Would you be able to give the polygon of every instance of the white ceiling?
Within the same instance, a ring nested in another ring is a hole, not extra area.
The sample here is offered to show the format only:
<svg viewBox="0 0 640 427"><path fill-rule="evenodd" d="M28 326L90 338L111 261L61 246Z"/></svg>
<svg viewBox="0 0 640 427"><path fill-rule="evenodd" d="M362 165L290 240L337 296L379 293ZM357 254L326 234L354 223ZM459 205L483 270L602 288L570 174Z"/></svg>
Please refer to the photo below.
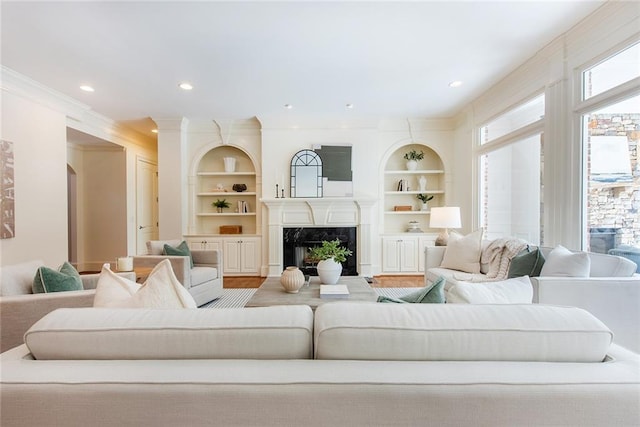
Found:
<svg viewBox="0 0 640 427"><path fill-rule="evenodd" d="M1 2L1 64L92 107L95 111L118 121L131 123L147 134L154 125L148 118L235 118L292 116L363 117L449 117L559 35L563 33L605 2L601 1L531 1L303 2L150 2ZM188 93L178 88L179 81L191 81L195 88ZM447 86L451 80L464 80L463 86L453 89ZM78 87L90 83L96 92L84 93ZM289 111L282 106L288 103L294 106ZM347 103L355 104L352 110L345 109Z"/></svg>

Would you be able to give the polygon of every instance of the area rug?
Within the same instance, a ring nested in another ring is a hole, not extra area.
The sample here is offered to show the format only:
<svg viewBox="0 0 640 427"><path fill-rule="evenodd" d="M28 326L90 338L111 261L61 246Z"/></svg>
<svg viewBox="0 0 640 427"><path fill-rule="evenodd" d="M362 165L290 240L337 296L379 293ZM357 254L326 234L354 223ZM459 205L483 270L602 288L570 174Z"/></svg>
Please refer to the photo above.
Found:
<svg viewBox="0 0 640 427"><path fill-rule="evenodd" d="M202 308L233 308L244 307L258 289L252 288L246 288L244 289L223 289L223 295L219 298L201 307ZM418 289L418 288L413 287L411 288L373 288L375 292L379 295L395 298L408 294Z"/></svg>

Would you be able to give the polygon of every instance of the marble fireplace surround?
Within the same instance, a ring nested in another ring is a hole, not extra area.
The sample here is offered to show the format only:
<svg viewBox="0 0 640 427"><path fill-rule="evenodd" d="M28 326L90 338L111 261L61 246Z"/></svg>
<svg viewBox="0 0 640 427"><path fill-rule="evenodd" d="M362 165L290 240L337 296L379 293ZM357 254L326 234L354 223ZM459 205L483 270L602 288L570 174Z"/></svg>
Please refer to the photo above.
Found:
<svg viewBox="0 0 640 427"><path fill-rule="evenodd" d="M372 227L374 223L374 213L377 199L369 198L292 198L262 199L261 201L267 207L268 213L267 233L268 237L268 270L267 274L269 277L280 276L283 270L283 229L291 227L357 227L357 266L360 276L372 276L372 247L373 243L372 234Z"/></svg>

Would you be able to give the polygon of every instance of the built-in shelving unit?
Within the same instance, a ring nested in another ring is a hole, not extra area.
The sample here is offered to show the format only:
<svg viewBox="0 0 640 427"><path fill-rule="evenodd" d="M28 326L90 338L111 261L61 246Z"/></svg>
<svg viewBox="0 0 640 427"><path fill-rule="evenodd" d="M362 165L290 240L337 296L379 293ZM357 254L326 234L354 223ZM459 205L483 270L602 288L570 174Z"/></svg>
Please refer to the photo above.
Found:
<svg viewBox="0 0 640 427"><path fill-rule="evenodd" d="M385 233L401 233L406 231L409 221L417 221L424 232L428 230L429 207L444 205L444 169L440 157L428 146L420 144L410 144L399 148L388 159L384 172L384 227ZM415 170L407 170L404 154L412 150L422 151L424 156ZM435 196L427 205L427 210L423 210L421 201L417 197L418 193ZM426 178L426 184L424 190L420 189L420 177ZM410 206L411 210L395 210L395 206ZM405 184L404 190L399 191L399 184L402 179Z"/></svg>

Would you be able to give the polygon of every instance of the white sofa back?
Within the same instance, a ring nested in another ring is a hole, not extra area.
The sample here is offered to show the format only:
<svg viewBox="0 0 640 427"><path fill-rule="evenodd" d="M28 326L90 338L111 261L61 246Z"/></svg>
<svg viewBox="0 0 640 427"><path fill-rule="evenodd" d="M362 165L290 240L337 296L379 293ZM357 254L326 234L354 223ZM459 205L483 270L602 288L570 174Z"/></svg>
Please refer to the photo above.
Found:
<svg viewBox="0 0 640 427"><path fill-rule="evenodd" d="M29 329L25 335L25 342L36 359L47 360L150 359L303 359L312 357L313 339L313 313L309 306L296 306L292 305L242 309L211 310L207 309L180 309L176 310L142 309L110 309L88 308L59 309L45 316Z"/></svg>

